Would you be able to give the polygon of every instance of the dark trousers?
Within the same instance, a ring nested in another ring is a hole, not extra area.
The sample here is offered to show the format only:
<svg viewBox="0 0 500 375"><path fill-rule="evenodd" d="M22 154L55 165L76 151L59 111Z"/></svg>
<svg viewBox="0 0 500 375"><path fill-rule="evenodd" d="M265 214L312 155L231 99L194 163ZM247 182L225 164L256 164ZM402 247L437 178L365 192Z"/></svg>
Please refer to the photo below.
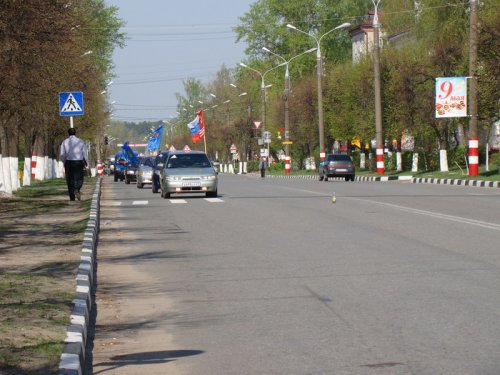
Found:
<svg viewBox="0 0 500 375"><path fill-rule="evenodd" d="M261 177L265 177L265 167L260 169L261 173Z"/></svg>
<svg viewBox="0 0 500 375"><path fill-rule="evenodd" d="M85 165L82 160L67 160L65 163L65 172L68 189L70 200L75 200L75 191L79 191L83 185L84 175L84 169Z"/></svg>

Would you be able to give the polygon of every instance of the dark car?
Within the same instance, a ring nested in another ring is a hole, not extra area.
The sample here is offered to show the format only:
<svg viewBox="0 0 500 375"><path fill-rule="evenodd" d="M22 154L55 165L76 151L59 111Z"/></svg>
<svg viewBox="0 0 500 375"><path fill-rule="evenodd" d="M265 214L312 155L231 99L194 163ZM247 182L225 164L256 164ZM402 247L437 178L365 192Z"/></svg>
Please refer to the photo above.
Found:
<svg viewBox="0 0 500 375"><path fill-rule="evenodd" d="M160 182L160 172L168 156L171 152L169 151L161 151L155 158L152 165L152 192L154 193L158 193L161 187Z"/></svg>
<svg viewBox="0 0 500 375"><path fill-rule="evenodd" d="M125 172L125 167L127 162L125 158L118 154L117 153L113 166L113 170L114 182L117 182L118 180L123 181L125 177L124 170Z"/></svg>
<svg viewBox="0 0 500 375"><path fill-rule="evenodd" d="M346 181L354 181L355 177L355 167L353 162L350 156L345 154L330 154L326 156L325 161L321 162L319 168L319 181L328 181L328 178L339 177L344 177Z"/></svg>
<svg viewBox="0 0 500 375"><path fill-rule="evenodd" d="M138 159L139 163L138 164L136 159L136 161L128 161L125 166L124 175L124 179L126 184L130 184L132 182L136 182L137 180L137 173L139 168L140 160L142 159Z"/></svg>

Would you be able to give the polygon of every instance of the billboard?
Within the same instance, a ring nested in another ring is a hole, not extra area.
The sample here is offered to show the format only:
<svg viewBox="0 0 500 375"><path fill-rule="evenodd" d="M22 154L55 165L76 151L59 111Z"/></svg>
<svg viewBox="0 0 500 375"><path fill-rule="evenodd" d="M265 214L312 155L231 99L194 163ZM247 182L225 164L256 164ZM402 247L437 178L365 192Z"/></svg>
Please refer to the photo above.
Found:
<svg viewBox="0 0 500 375"><path fill-rule="evenodd" d="M442 77L440 78L436 78L435 95L435 114L436 118L463 117L467 117L467 90L466 77Z"/></svg>

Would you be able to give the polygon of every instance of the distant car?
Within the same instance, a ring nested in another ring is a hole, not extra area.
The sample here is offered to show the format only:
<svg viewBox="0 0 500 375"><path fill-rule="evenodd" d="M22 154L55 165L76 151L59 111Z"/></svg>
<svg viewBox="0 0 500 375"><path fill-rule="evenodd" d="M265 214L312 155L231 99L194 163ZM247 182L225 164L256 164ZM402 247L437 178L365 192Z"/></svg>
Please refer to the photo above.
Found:
<svg viewBox="0 0 500 375"><path fill-rule="evenodd" d="M195 151L174 151L168 157L160 175L161 191L161 196L166 199L170 197L172 193L205 193L207 197L217 197L218 191L218 178L217 173L205 152Z"/></svg>
<svg viewBox="0 0 500 375"><path fill-rule="evenodd" d="M158 193L161 187L160 182L160 173L167 158L170 153L170 151L161 151L155 158L152 165L152 193Z"/></svg>
<svg viewBox="0 0 500 375"><path fill-rule="evenodd" d="M114 183L115 182L119 181L117 180L123 181L125 177L124 170L125 172L125 167L127 162L125 159L117 157L115 160L113 168Z"/></svg>
<svg viewBox="0 0 500 375"><path fill-rule="evenodd" d="M320 163L319 170L319 181L328 181L328 178L339 177L344 177L346 181L354 181L355 177L355 167L353 162L350 156L345 154L328 154L325 159L325 161Z"/></svg>
<svg viewBox="0 0 500 375"><path fill-rule="evenodd" d="M124 178L126 184L130 184L132 182L136 182L137 180L137 175L139 166L142 160L142 156L138 158L133 159L135 160L128 160L126 164L125 163Z"/></svg>
<svg viewBox="0 0 500 375"><path fill-rule="evenodd" d="M153 169L152 169L154 158L155 157L149 156L143 158L140 164L137 173L137 188L143 188L145 184L151 184L152 182L152 173Z"/></svg>

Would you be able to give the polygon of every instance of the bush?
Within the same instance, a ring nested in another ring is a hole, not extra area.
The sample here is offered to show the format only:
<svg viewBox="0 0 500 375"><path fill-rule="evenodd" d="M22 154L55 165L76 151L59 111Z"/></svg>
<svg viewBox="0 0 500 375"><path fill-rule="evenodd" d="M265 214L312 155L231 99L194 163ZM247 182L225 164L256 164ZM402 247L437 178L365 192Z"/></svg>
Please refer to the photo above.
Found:
<svg viewBox="0 0 500 375"><path fill-rule="evenodd" d="M259 161L257 160L251 160L253 161L248 161L247 166L247 172L258 172L259 170Z"/></svg>
<svg viewBox="0 0 500 375"><path fill-rule="evenodd" d="M492 153L490 152L489 156L489 160L490 170L492 170L497 169L499 172L500 174L500 152L497 151Z"/></svg>
<svg viewBox="0 0 500 375"><path fill-rule="evenodd" d="M272 172L283 172L285 169L285 165L284 161L278 161L280 162L270 164L268 168L269 171Z"/></svg>
<svg viewBox="0 0 500 375"><path fill-rule="evenodd" d="M448 156L448 163L450 167L454 167L457 163L460 167L465 166L465 158L467 155L466 147L464 146L459 146L452 150L449 150L447 154Z"/></svg>

